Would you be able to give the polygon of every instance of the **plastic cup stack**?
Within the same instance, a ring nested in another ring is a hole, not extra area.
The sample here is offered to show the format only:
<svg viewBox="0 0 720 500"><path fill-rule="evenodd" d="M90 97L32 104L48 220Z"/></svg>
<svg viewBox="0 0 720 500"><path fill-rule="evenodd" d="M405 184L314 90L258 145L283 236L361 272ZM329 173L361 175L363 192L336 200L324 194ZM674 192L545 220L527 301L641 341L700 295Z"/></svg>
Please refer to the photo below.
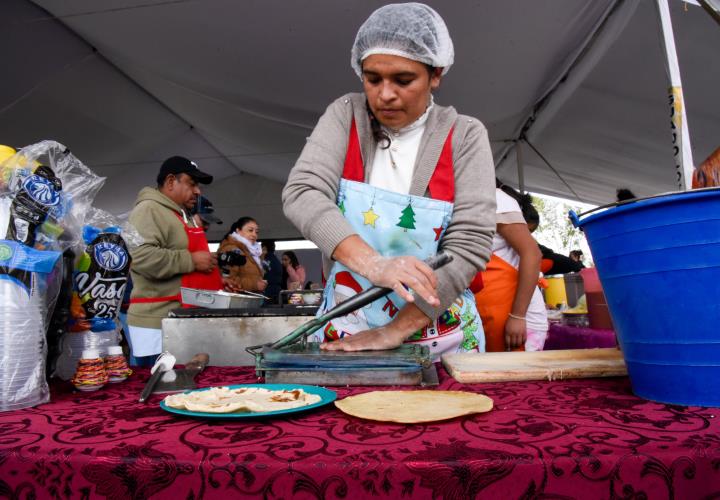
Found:
<svg viewBox="0 0 720 500"><path fill-rule="evenodd" d="M108 376L108 383L116 383L124 381L132 374L132 370L129 368L121 346L116 345L108 347L108 354L105 360L105 366Z"/></svg>
<svg viewBox="0 0 720 500"><path fill-rule="evenodd" d="M57 361L54 375L64 380L70 380L76 371L78 362L81 358L84 350L94 350L98 351L100 357L105 357L108 353L107 349L111 346L116 346L121 339L117 330L112 330L101 332L95 332L88 330L81 332L69 332L64 335L61 341L61 353Z"/></svg>
<svg viewBox="0 0 720 500"><path fill-rule="evenodd" d="M0 411L10 411L34 406L49 401L49 391L45 377L45 362L47 351L45 336L46 327L45 322L47 312L43 297L35 294L29 296L24 287L7 279L0 279L0 295L3 299L0 305ZM33 283L37 279L37 275L33 275Z"/></svg>
<svg viewBox="0 0 720 500"><path fill-rule="evenodd" d="M78 363L78 369L72 380L73 385L78 389L82 391L94 391L99 389L108 382L108 378L103 361L98 350L91 349L83 351L80 361Z"/></svg>

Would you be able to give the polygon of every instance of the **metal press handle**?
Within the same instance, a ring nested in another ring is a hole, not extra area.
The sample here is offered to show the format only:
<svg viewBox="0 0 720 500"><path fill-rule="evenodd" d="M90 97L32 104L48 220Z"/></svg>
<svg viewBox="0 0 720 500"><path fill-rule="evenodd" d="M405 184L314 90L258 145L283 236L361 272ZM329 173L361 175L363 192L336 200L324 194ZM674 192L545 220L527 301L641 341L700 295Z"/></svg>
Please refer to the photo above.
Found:
<svg viewBox="0 0 720 500"><path fill-rule="evenodd" d="M304 338L332 319L346 315L382 297L391 293L393 289L377 286L373 287L346 300L328 311L324 314L306 323L284 337L269 345L271 348L276 349L295 342L299 338ZM444 252L441 252L423 261L430 267L435 270L445 265L453 260L452 256ZM253 346L246 348L247 353L255 355L257 350L268 344L263 345Z"/></svg>
<svg viewBox="0 0 720 500"><path fill-rule="evenodd" d="M392 289L378 286L373 287L350 298L344 301L328 311L321 317L324 323L332 319L346 315L369 304L378 299L392 292ZM424 261L431 269L435 270L445 265L453 260L452 255L442 252Z"/></svg>

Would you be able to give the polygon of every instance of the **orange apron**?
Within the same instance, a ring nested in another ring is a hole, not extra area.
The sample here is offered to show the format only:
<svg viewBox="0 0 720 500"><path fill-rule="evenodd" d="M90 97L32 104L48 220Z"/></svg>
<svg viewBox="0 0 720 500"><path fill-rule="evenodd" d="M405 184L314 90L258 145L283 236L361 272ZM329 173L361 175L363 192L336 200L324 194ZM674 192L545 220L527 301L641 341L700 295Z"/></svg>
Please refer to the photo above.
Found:
<svg viewBox="0 0 720 500"><path fill-rule="evenodd" d="M504 329L514 301L518 280L518 273L517 269L493 253L485 270L481 273L483 286L482 290L475 294L477 308L481 316L486 340L486 352L502 352L506 350ZM514 351L524 351L524 346L514 349Z"/></svg>

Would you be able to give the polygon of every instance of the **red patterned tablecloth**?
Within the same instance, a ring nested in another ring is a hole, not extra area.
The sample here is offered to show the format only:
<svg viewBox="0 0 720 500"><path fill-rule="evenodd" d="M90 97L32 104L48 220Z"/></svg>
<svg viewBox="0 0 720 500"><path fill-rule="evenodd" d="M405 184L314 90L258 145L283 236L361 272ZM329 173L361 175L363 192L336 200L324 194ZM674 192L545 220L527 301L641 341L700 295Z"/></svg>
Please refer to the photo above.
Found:
<svg viewBox="0 0 720 500"><path fill-rule="evenodd" d="M77 393L67 384L53 384L51 403L32 409L0 414L0 497L23 498L176 498L225 498L254 496L269 498L562 498L718 498L720 494L720 418L718 409L688 408L647 402L632 395L626 378L461 385L441 370L441 389L468 390L485 393L495 401L493 412L422 425L379 424L344 415L332 405L285 418L239 421L206 421L172 415L160 410L156 395L147 406L136 402L148 372L142 371L123 384L112 385L94 393ZM199 386L256 382L250 368L208 368L199 378ZM372 390L368 388L340 388L339 397Z"/></svg>

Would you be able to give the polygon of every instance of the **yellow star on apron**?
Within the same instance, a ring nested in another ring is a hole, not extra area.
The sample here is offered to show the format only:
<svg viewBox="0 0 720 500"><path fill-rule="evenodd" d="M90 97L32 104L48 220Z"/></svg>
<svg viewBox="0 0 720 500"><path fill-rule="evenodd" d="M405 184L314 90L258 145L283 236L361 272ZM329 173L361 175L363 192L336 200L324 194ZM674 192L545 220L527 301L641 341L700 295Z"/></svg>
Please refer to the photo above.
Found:
<svg viewBox="0 0 720 500"><path fill-rule="evenodd" d="M381 216L378 215L374 212L372 207L367 211L362 213L364 217L364 225L371 225L374 229L376 220Z"/></svg>

